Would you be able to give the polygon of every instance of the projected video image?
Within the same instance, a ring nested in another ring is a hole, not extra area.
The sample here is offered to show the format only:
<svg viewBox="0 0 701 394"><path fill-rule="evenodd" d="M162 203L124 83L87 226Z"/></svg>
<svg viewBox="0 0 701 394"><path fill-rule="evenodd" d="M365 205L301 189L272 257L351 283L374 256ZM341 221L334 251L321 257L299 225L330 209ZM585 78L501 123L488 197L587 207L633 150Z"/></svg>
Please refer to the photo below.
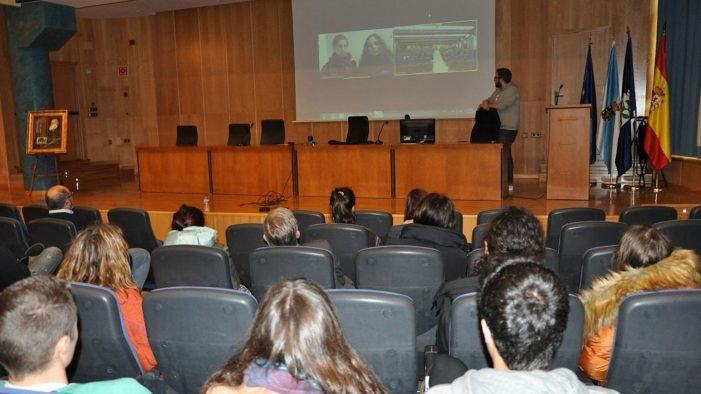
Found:
<svg viewBox="0 0 701 394"><path fill-rule="evenodd" d="M321 78L345 78L393 75L432 74L455 72L474 71L478 69L477 43L477 20L416 25L370 30L322 34L318 36L319 44L319 70Z"/></svg>

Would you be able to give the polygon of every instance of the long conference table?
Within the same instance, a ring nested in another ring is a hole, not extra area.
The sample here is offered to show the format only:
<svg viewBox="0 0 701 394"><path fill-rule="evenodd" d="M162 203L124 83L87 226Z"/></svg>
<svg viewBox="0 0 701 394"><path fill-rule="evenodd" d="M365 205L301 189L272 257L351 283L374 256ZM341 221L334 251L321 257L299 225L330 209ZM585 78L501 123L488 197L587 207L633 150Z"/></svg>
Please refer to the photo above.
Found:
<svg viewBox="0 0 701 394"><path fill-rule="evenodd" d="M501 144L479 144L457 143L453 144L344 145L307 146L303 145L229 147L225 146L193 147L137 147L139 183L142 192L254 195L262 195L272 191L304 197L326 197L335 186L350 186L358 197L388 198L405 196L411 189L416 188L445 193L453 199L464 200L500 200L507 194L506 173L506 156Z"/></svg>

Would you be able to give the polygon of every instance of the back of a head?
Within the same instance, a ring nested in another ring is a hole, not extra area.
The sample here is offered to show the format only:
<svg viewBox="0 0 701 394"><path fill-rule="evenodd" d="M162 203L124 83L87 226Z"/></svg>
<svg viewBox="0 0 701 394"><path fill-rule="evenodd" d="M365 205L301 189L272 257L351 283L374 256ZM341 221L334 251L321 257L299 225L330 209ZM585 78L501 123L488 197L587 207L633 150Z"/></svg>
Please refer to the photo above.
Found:
<svg viewBox="0 0 701 394"><path fill-rule="evenodd" d="M486 277L479 298L479 307L480 318L486 321L497 349L509 368L513 370L528 370L545 369L553 358L562 341L567 322L569 310L568 296L565 285L559 277L548 268L538 263L517 260L505 262Z"/></svg>
<svg viewBox="0 0 701 394"><path fill-rule="evenodd" d="M171 226L171 230L177 230L179 231L191 226L198 226L203 227L205 223L204 213L200 209L196 207L183 204L173 215Z"/></svg>
<svg viewBox="0 0 701 394"><path fill-rule="evenodd" d="M356 216L354 212L355 200L354 192L349 187L340 187L333 190L330 197L330 206L332 217L334 223L341 223L356 224Z"/></svg>
<svg viewBox="0 0 701 394"><path fill-rule="evenodd" d="M543 242L543 229L538 219L529 211L523 208L514 206L510 206L504 210L491 221L487 235L485 239L487 243L489 254L502 254L518 256L534 256L539 257L543 256L545 249ZM481 244L475 247L482 247Z"/></svg>
<svg viewBox="0 0 701 394"><path fill-rule="evenodd" d="M69 190L65 187L60 185L57 185L50 188L46 191L45 197L45 201L49 210L53 210L64 209L66 202L71 194Z"/></svg>
<svg viewBox="0 0 701 394"><path fill-rule="evenodd" d="M264 222L264 233L265 239L270 246L286 246L297 245L298 241L297 239L298 225L293 213L288 208L276 208L267 215Z"/></svg>
<svg viewBox="0 0 701 394"><path fill-rule="evenodd" d="M509 68L499 68L496 70L496 74L507 83L510 83L512 78L512 74Z"/></svg>
<svg viewBox="0 0 701 394"><path fill-rule="evenodd" d="M406 199L406 203L404 215L404 220L413 220L416 213L420 204L423 199L427 194L426 190L420 189L412 189L407 195Z"/></svg>
<svg viewBox="0 0 701 394"><path fill-rule="evenodd" d="M451 229L455 223L455 215L453 202L446 195L437 193L430 193L422 199L416 211L414 218L414 223L434 226Z"/></svg>
<svg viewBox="0 0 701 394"><path fill-rule="evenodd" d="M61 279L93 284L109 288L116 292L131 288L137 288L133 279L129 261L128 247L119 228L109 224L97 224L88 227L79 233L66 254L57 275Z"/></svg>
<svg viewBox="0 0 701 394"><path fill-rule="evenodd" d="M612 259L612 267L615 271L619 271L623 270L627 267L640 268L652 265L669 256L673 252L673 247L667 238L657 230L651 227L643 225L632 225L626 231L621 238L619 245Z"/></svg>
<svg viewBox="0 0 701 394"><path fill-rule="evenodd" d="M43 371L53 359L55 346L61 337L66 335L75 340L77 316L76 307L66 282L49 276L33 276L15 283L0 293L0 363L6 369L13 380L21 380L28 375Z"/></svg>
<svg viewBox="0 0 701 394"><path fill-rule="evenodd" d="M260 305L249 332L249 337L243 350L220 371L211 377L203 390L216 385L237 386L242 384L245 370L257 360L267 361L272 365L283 361L290 374L300 379L310 379L321 387L324 392L384 392L382 386L353 349L347 343L340 324L329 299L325 292L314 282L304 279L281 280L268 290Z"/></svg>

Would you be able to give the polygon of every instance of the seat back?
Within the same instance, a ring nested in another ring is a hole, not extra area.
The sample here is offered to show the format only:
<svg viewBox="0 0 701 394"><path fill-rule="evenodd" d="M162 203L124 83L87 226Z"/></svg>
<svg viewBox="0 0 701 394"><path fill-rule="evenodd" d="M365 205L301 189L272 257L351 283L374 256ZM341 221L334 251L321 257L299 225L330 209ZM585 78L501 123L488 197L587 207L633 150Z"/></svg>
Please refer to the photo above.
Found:
<svg viewBox="0 0 701 394"><path fill-rule="evenodd" d="M477 218L477 224L486 224L490 223L493 219L504 211L504 208L497 208L495 209L491 209L482 211L478 213Z"/></svg>
<svg viewBox="0 0 701 394"><path fill-rule="evenodd" d="M283 120L277 119L272 120L261 120L261 138L260 145L281 145L285 143L285 125Z"/></svg>
<svg viewBox="0 0 701 394"><path fill-rule="evenodd" d="M359 250L370 247L375 245L375 236L370 230L363 226L351 224L330 223L328 224L319 224L310 226L302 233L303 243L318 239L327 240L330 244L333 252L339 260L343 272L350 278L355 281L355 255Z"/></svg>
<svg viewBox="0 0 701 394"><path fill-rule="evenodd" d="M674 220L656 223L653 227L657 229L669 239L673 246L694 250L696 253L701 255L701 219L691 219L689 220Z"/></svg>
<svg viewBox="0 0 701 394"><path fill-rule="evenodd" d="M113 208L108 211L108 217L109 223L118 226L122 231L129 248L141 248L150 252L158 247L158 242L153 232L150 219L148 212L142 209L134 208Z"/></svg>
<svg viewBox="0 0 701 394"><path fill-rule="evenodd" d="M604 246L617 245L621 237L626 230L627 224L616 222L592 221L590 222L581 222L569 223L562 228L559 247L559 270L560 276L566 284L570 293L575 294L579 291L580 278L584 254L590 249L595 247Z"/></svg>
<svg viewBox="0 0 701 394"><path fill-rule="evenodd" d="M459 211L455 211L455 222L453 228L456 231L461 234L463 233L463 214Z"/></svg>
<svg viewBox="0 0 701 394"><path fill-rule="evenodd" d="M52 218L44 218L31 221L28 225L28 230L31 244L40 243L47 247L56 246L65 254L70 245L77 235L75 227L73 223L67 220Z"/></svg>
<svg viewBox="0 0 701 394"><path fill-rule="evenodd" d="M37 219L43 218L47 218L49 215L49 210L45 205L41 204L29 204L22 207L21 209L24 220L25 225L28 225L30 221Z"/></svg>
<svg viewBox="0 0 701 394"><path fill-rule="evenodd" d="M355 259L357 280L356 284L357 288L388 291L405 295L413 300L418 334L422 334L437 324L437 318L431 309L434 296L444 280L444 269L441 253L435 249L411 246L383 246L364 249L358 252Z"/></svg>
<svg viewBox="0 0 701 394"><path fill-rule="evenodd" d="M74 206L73 211L77 217L79 222L85 223L86 227L90 225L102 223L102 217L99 210L95 208L86 206Z"/></svg>
<svg viewBox="0 0 701 394"><path fill-rule="evenodd" d="M485 240L490 227L490 223L485 223L483 224L479 224L473 228L472 235L471 249L480 248L484 248L484 240Z"/></svg>
<svg viewBox="0 0 701 394"><path fill-rule="evenodd" d="M364 144L368 142L369 130L369 121L367 116L348 116L348 130L345 143L348 144Z"/></svg>
<svg viewBox="0 0 701 394"><path fill-rule="evenodd" d="M545 248L545 253L543 263L545 266L557 273L559 272L559 257L557 251L549 248ZM476 275L475 268L477 262L483 257L484 253L484 248L478 248L470 251L468 255L468 276Z"/></svg>
<svg viewBox="0 0 701 394"><path fill-rule="evenodd" d="M584 221L601 221L605 220L605 213L602 209L583 207L575 207L571 208L565 208L553 210L549 213L547 224L546 247L548 247L559 251L559 240L561 232L563 226L569 223Z"/></svg>
<svg viewBox="0 0 701 394"><path fill-rule="evenodd" d="M668 291L638 293L625 298L620 305L614 343L611 354L606 386L627 393L690 393L697 392L701 386L701 350L701 331L698 326L701 321L701 290L672 290Z"/></svg>
<svg viewBox="0 0 701 394"><path fill-rule="evenodd" d="M263 239L264 229L262 223L243 223L229 226L226 230L227 245L239 278L243 284L249 287L251 283L250 270L250 253L256 249L268 246Z"/></svg>
<svg viewBox="0 0 701 394"><path fill-rule="evenodd" d="M250 124L242 123L244 124L238 123L240 124L229 124L229 131L227 145L230 146L250 146L251 135Z"/></svg>
<svg viewBox="0 0 701 394"><path fill-rule="evenodd" d="M701 206L698 206L694 207L690 210L689 219L701 219Z"/></svg>
<svg viewBox="0 0 701 394"><path fill-rule="evenodd" d="M16 258L21 258L27 250L28 246L27 240L25 239L22 227L19 221L15 219L7 217L0 217L0 239Z"/></svg>
<svg viewBox="0 0 701 394"><path fill-rule="evenodd" d="M557 251L553 249L549 248L545 248L544 265L556 273L560 273L559 264L559 256Z"/></svg>
<svg viewBox="0 0 701 394"><path fill-rule="evenodd" d="M580 280L580 289L585 289L590 287L594 280L607 275L612 268L612 259L618 246L616 245L611 245L592 248L586 252L583 258Z"/></svg>
<svg viewBox="0 0 701 394"><path fill-rule="evenodd" d="M156 288L160 288L180 286L195 286L225 288L229 289L238 288L238 283L233 282L227 254L224 250L212 247L189 245L174 245L157 248L152 253L151 263L154 281Z"/></svg>
<svg viewBox="0 0 701 394"><path fill-rule="evenodd" d="M469 293L457 297L452 304L449 321L449 354L459 359L471 369L487 368L492 366L492 361L485 345L480 325L480 319L478 311L477 293ZM577 370L581 351L584 316L584 309L578 298L574 295L569 295L568 299L570 311L562 343L548 369L564 367L573 370Z"/></svg>
<svg viewBox="0 0 701 394"><path fill-rule="evenodd" d="M382 211L364 210L356 211L356 224L366 227L382 239L386 238L390 228L392 227L393 221L392 215L390 213Z"/></svg>
<svg viewBox="0 0 701 394"><path fill-rule="evenodd" d="M80 383L114 379L128 377L134 378L142 374L142 369L139 360L126 332L125 323L120 310L118 300L115 294L112 290L103 287L82 283L72 282L70 289L77 306L79 334L79 339L73 360L67 370L70 382Z"/></svg>
<svg viewBox="0 0 701 394"><path fill-rule="evenodd" d="M415 393L417 384L417 368L416 335L412 300L405 295L369 290L355 290L335 289L328 292L349 343L368 364L390 393Z"/></svg>
<svg viewBox="0 0 701 394"><path fill-rule="evenodd" d="M253 251L250 256L251 291L257 299L262 300L268 289L281 279L305 278L313 281L323 288L334 288L334 270L333 255L326 250L317 248L301 246L275 246L262 248Z"/></svg>
<svg viewBox="0 0 701 394"><path fill-rule="evenodd" d="M198 146L198 139L197 126L193 125L177 125L177 133L176 146Z"/></svg>
<svg viewBox="0 0 701 394"><path fill-rule="evenodd" d="M293 214L297 222L298 229L302 234L310 225L317 224L321 224L325 223L325 216L321 212L305 210L292 210Z"/></svg>
<svg viewBox="0 0 701 394"><path fill-rule="evenodd" d="M144 316L149 340L158 364L159 371L163 373L166 383L178 393L193 393L198 392L204 381L244 347L257 307L257 303L251 295L234 290L197 287L175 287L153 290L143 302Z"/></svg>
<svg viewBox="0 0 701 394"><path fill-rule="evenodd" d="M678 214L675 208L664 206L654 206L636 206L627 208L622 211L619 216L619 222L625 223L628 225L632 225L636 224L652 226L653 224L664 221L675 220L678 218Z"/></svg>
<svg viewBox="0 0 701 394"><path fill-rule="evenodd" d="M20 212L17 206L12 204L4 203L0 203L0 217L5 217L14 219L18 221L22 221L22 216L21 218Z"/></svg>
<svg viewBox="0 0 701 394"><path fill-rule="evenodd" d="M467 269L467 275L470 276L476 275L476 265L479 260L484 256L484 248L483 247L479 248L473 249L467 255L468 264Z"/></svg>

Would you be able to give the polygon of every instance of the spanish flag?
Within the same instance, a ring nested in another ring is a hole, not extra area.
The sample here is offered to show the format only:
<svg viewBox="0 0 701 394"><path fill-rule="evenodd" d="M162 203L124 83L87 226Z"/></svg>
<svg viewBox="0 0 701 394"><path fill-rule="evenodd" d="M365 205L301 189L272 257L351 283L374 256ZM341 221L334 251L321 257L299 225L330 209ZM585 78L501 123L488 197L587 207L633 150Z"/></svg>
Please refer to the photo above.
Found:
<svg viewBox="0 0 701 394"><path fill-rule="evenodd" d="M651 98L649 109L648 122L645 137L645 150L650 158L654 168L658 170L667 166L671 160L669 89L667 80L666 59L665 49L666 43L666 29L663 28L662 35L659 44L656 56Z"/></svg>

